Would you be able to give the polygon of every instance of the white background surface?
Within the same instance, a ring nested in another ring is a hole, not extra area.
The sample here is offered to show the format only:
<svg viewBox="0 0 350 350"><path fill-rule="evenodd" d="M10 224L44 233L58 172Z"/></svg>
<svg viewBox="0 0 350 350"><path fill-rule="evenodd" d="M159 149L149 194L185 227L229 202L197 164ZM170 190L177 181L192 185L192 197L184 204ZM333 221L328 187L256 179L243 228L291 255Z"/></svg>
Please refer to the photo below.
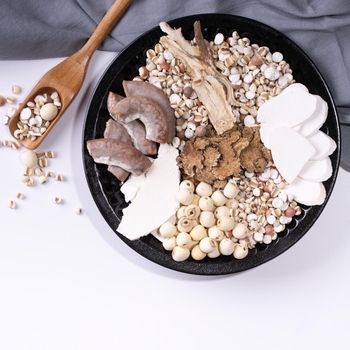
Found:
<svg viewBox="0 0 350 350"><path fill-rule="evenodd" d="M210 349L221 348L244 349L348 349L350 317L349 249L350 241L349 183L350 175L341 170L331 199L320 218L306 236L287 252L270 262L244 273L218 278L199 277L173 272L145 260L123 244L106 224L94 204L84 177L81 155L82 126L90 98L100 76L113 58L114 54L97 52L92 60L84 86L73 104L55 129L41 146L41 150L55 150L58 157L52 160L50 170L65 174L67 181L62 183L53 182L27 189L20 181L22 167L18 158L20 152L0 147L1 166L0 179L0 349L60 350L81 349ZM9 95L12 83L24 87L23 97L46 70L61 60L53 60L0 62L0 94ZM20 202L17 210L7 209L7 203L18 191L24 192L28 198ZM62 196L65 204L58 206L51 203L54 195ZM6 128L0 125L0 140L8 137ZM78 206L83 207L84 215L76 216L73 209ZM7 110L1 107L1 115Z"/></svg>

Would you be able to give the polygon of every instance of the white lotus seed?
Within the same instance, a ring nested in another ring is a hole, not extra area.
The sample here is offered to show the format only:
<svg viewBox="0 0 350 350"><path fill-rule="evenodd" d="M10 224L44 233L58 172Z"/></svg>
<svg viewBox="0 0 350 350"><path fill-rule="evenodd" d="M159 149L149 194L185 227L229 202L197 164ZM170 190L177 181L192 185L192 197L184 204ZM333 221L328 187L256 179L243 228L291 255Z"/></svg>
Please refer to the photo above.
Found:
<svg viewBox="0 0 350 350"><path fill-rule="evenodd" d="M229 208L232 209L237 209L239 205L239 202L235 199L229 199L225 205Z"/></svg>
<svg viewBox="0 0 350 350"><path fill-rule="evenodd" d="M199 201L201 197L196 194L193 194L193 198L191 204L196 205L197 205L198 207Z"/></svg>
<svg viewBox="0 0 350 350"><path fill-rule="evenodd" d="M197 186L196 189L196 193L200 196L202 197L207 196L211 196L213 191L212 192L212 187L211 185L204 182L200 182Z"/></svg>
<svg viewBox="0 0 350 350"><path fill-rule="evenodd" d="M222 218L220 217L229 216L230 214L230 208L229 208L226 206L220 206L215 209L214 213L217 219Z"/></svg>
<svg viewBox="0 0 350 350"><path fill-rule="evenodd" d="M176 262L181 262L187 260L190 255L190 250L187 248L183 247L175 246L173 250L172 251L172 256L173 260L178 261Z"/></svg>
<svg viewBox="0 0 350 350"><path fill-rule="evenodd" d="M192 193L194 192L194 185L192 181L188 180L185 180L180 183L179 188L182 189L184 188L188 190Z"/></svg>
<svg viewBox="0 0 350 350"><path fill-rule="evenodd" d="M199 246L202 252L207 253L207 254L215 250L216 247L217 249L217 245L216 242L212 239L208 237L205 237L200 241Z"/></svg>
<svg viewBox="0 0 350 350"><path fill-rule="evenodd" d="M208 229L208 236L214 240L217 241L221 241L225 236L224 232L217 227L218 226L213 226Z"/></svg>
<svg viewBox="0 0 350 350"><path fill-rule="evenodd" d="M232 232L233 236L238 239L241 239L246 237L247 230L247 226L245 224L239 223L233 228Z"/></svg>
<svg viewBox="0 0 350 350"><path fill-rule="evenodd" d="M239 192L239 190L237 186L235 184L228 182L224 188L223 192L225 196L226 197L230 199L235 198Z"/></svg>
<svg viewBox="0 0 350 350"><path fill-rule="evenodd" d="M162 243L164 249L168 251L172 251L176 245L176 238L174 237L170 237L172 238L166 238Z"/></svg>
<svg viewBox="0 0 350 350"><path fill-rule="evenodd" d="M200 245L197 245L193 247L191 251L191 255L194 260L198 261L202 260L206 257L206 253L202 252L199 246Z"/></svg>
<svg viewBox="0 0 350 350"><path fill-rule="evenodd" d="M233 254L235 246L234 242L232 240L228 238L224 238L224 239L220 241L219 245L219 249L221 254L227 256Z"/></svg>
<svg viewBox="0 0 350 350"><path fill-rule="evenodd" d="M201 210L206 211L214 211L215 207L214 205L214 201L210 197L206 196L199 198L199 202L198 204Z"/></svg>
<svg viewBox="0 0 350 350"><path fill-rule="evenodd" d="M217 221L217 227L223 231L229 231L234 229L235 223L234 218L233 218L229 216L222 216L224 217L220 217Z"/></svg>
<svg viewBox="0 0 350 350"><path fill-rule="evenodd" d="M218 258L216 257L220 256L220 252L218 248L216 246L215 249L209 253L208 252L208 257L211 258Z"/></svg>
<svg viewBox="0 0 350 350"><path fill-rule="evenodd" d="M211 198L213 199L215 206L219 207L220 206L224 206L227 201L227 199L222 192L223 191L217 190L212 194Z"/></svg>
<svg viewBox="0 0 350 350"><path fill-rule="evenodd" d="M27 150L20 155L20 159L24 165L28 168L34 168L37 166L38 160L37 156L35 152L31 150Z"/></svg>
<svg viewBox="0 0 350 350"><path fill-rule="evenodd" d="M166 222L160 226L159 231L160 235L165 238L170 238L176 235L177 234L177 230L175 225L170 222Z"/></svg>
<svg viewBox="0 0 350 350"><path fill-rule="evenodd" d="M199 207L199 206L191 204L192 205L187 206L185 210L185 216L190 219L197 219L199 216L201 211Z"/></svg>
<svg viewBox="0 0 350 350"><path fill-rule="evenodd" d="M46 121L50 121L54 119L57 115L58 114L58 110L57 106L53 103L45 103L40 109L40 116Z"/></svg>
<svg viewBox="0 0 350 350"><path fill-rule="evenodd" d="M187 207L185 206L181 206L177 211L177 215L176 213L177 219L181 219L180 218L185 216L185 211Z"/></svg>
<svg viewBox="0 0 350 350"><path fill-rule="evenodd" d="M241 259L245 258L248 254L248 249L247 247L242 245L243 244L237 244L235 247L233 254L233 256L237 259Z"/></svg>
<svg viewBox="0 0 350 350"><path fill-rule="evenodd" d="M191 237L188 233L184 232L181 232L177 235L176 239L176 243L177 245L182 247L185 246L191 242Z"/></svg>
<svg viewBox="0 0 350 350"><path fill-rule="evenodd" d="M179 220L177 224L177 228L179 232L190 232L194 226L194 221L184 216Z"/></svg>
<svg viewBox="0 0 350 350"><path fill-rule="evenodd" d="M181 204L185 205L189 205L192 201L193 197L193 193L192 193L187 189L183 188L179 190L177 194L177 199Z"/></svg>
<svg viewBox="0 0 350 350"><path fill-rule="evenodd" d="M208 228L214 226L215 224L215 217L213 213L214 212L206 211L202 211L199 218L199 221L201 225Z"/></svg>
<svg viewBox="0 0 350 350"><path fill-rule="evenodd" d="M195 241L199 241L204 238L207 237L207 229L201 225L196 225L190 232L190 234L191 238Z"/></svg>

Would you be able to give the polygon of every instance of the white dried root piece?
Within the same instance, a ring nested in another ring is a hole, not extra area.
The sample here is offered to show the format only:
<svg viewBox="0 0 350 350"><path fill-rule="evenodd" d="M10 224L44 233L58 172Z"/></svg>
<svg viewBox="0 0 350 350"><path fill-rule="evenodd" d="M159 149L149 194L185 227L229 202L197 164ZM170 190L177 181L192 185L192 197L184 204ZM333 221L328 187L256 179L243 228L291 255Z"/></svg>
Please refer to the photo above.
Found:
<svg viewBox="0 0 350 350"><path fill-rule="evenodd" d="M227 79L217 70L212 58L208 44L204 39L202 35L199 20L194 23L195 38L198 46L193 46L183 37L180 29L173 30L170 26L163 22L160 24L160 28L169 36L160 37L160 43L171 52L174 56L185 64L187 73L189 74L193 81L192 87L201 101L208 111L210 121L219 135L232 128L235 120L230 104L236 106L242 106L242 103L235 100L232 87Z"/></svg>
<svg viewBox="0 0 350 350"><path fill-rule="evenodd" d="M184 51L193 56L199 57L200 53L199 48L194 46L183 37L182 33L181 28L173 29L165 22L161 22L159 25L162 31L168 35L170 39L179 45Z"/></svg>

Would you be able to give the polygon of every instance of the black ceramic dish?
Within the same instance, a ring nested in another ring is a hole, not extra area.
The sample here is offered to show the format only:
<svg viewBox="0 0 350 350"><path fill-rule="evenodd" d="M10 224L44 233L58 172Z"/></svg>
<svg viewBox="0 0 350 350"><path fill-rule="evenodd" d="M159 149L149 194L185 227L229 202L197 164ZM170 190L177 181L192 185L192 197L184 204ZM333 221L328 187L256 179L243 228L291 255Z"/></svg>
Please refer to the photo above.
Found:
<svg viewBox="0 0 350 350"><path fill-rule="evenodd" d="M138 68L145 64L146 50L154 47L162 33L158 27L152 29L137 39L119 55L106 71L93 96L85 124L83 139L83 154L84 164L87 181L94 199L101 213L110 226L123 241L140 254L150 260L164 266L178 271L195 274L208 275L228 274L245 270L259 265L272 259L285 251L298 241L310 228L322 212L332 191L337 176L340 154L340 132L336 109L330 92L322 76L310 59L301 49L285 36L277 31L259 22L246 18L236 16L219 14L202 14L176 19L168 23L173 27L181 27L185 37L189 39L193 38L193 22L200 19L204 36L207 40L213 40L216 33L220 32L227 36L231 35L233 30L237 30L241 37L248 37L252 43L256 43L262 46L267 46L273 51L279 51L283 53L285 59L291 66L296 81L305 84L313 94L317 94L327 101L329 108L328 118L322 129L337 142L338 148L331 157L333 168L333 176L324 184L327 192L327 197L324 205L309 207L303 206L303 213L291 222L283 232L279 234L279 238L268 246L260 243L244 260L237 260L232 257L221 256L215 259L208 259L198 262L191 259L184 262L176 262L171 258L171 253L164 250L160 242L151 235L135 241L129 240L117 232L118 225L122 214L122 210L126 205L124 198L120 191L120 183L106 170L107 166L96 164L89 155L86 148L86 140L102 137L106 122L109 117L106 107L106 103L108 92L113 91L123 95L122 84L123 79L131 79L138 74Z"/></svg>

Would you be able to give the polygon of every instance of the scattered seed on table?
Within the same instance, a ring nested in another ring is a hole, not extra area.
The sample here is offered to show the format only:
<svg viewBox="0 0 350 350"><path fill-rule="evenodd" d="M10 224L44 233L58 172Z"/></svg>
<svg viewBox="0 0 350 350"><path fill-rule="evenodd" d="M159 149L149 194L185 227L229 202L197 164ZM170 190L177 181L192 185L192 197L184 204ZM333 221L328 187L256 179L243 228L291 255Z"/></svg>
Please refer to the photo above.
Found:
<svg viewBox="0 0 350 350"><path fill-rule="evenodd" d="M35 168L34 172L36 176L42 176L43 174L43 172L41 168L37 167L38 168Z"/></svg>
<svg viewBox="0 0 350 350"><path fill-rule="evenodd" d="M62 202L62 198L57 196L55 196L53 200L55 204L61 204Z"/></svg>
<svg viewBox="0 0 350 350"><path fill-rule="evenodd" d="M41 168L44 168L48 166L48 162L46 158L39 158L38 163Z"/></svg>
<svg viewBox="0 0 350 350"><path fill-rule="evenodd" d="M31 177L29 177L27 181L25 183L28 187L29 185L29 187L34 185L34 179Z"/></svg>
<svg viewBox="0 0 350 350"><path fill-rule="evenodd" d="M45 157L50 158L54 158L55 157L55 153L52 151L49 151L45 152Z"/></svg>
<svg viewBox="0 0 350 350"><path fill-rule="evenodd" d="M25 196L23 193L19 192L16 194L16 198L22 200L26 197Z"/></svg>
<svg viewBox="0 0 350 350"><path fill-rule="evenodd" d="M56 180L62 182L60 181L64 181L64 176L61 174L57 174L56 176Z"/></svg>
<svg viewBox="0 0 350 350"><path fill-rule="evenodd" d="M14 200L10 200L8 203L8 207L11 209L16 209L16 202Z"/></svg>
<svg viewBox="0 0 350 350"><path fill-rule="evenodd" d="M77 209L76 207L74 211L76 215L81 215L82 213L82 209L78 207Z"/></svg>
<svg viewBox="0 0 350 350"><path fill-rule="evenodd" d="M13 85L12 88L12 93L16 94L20 94L22 92L22 88L21 87L17 85Z"/></svg>
<svg viewBox="0 0 350 350"><path fill-rule="evenodd" d="M6 99L7 103L11 104L15 104L17 101L16 97L12 96L8 96Z"/></svg>
<svg viewBox="0 0 350 350"><path fill-rule="evenodd" d="M47 177L45 175L41 175L40 177L39 175L39 183L42 184L46 183L47 181Z"/></svg>

